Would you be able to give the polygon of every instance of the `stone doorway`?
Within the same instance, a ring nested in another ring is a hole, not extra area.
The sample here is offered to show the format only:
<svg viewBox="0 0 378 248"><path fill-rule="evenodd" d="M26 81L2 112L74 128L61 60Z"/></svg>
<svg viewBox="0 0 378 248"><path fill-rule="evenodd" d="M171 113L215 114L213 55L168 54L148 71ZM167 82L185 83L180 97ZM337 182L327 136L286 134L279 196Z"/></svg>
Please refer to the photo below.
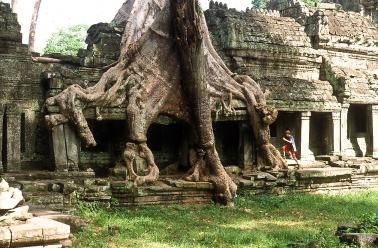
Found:
<svg viewBox="0 0 378 248"><path fill-rule="evenodd" d="M332 137L330 128L332 123L331 122L331 113L312 112L310 119L310 125L309 142L310 150L313 152L314 156L323 155L329 154L331 151L331 147Z"/></svg>
<svg viewBox="0 0 378 248"><path fill-rule="evenodd" d="M347 132L348 138L352 144L352 148L354 152L356 157L360 157L367 156L367 143L368 145L367 138L368 129L367 120L367 110L368 112L367 105L359 104L350 104L348 112L347 121L348 125L347 126Z"/></svg>
<svg viewBox="0 0 378 248"><path fill-rule="evenodd" d="M239 155L238 153L239 151L239 123L236 121L221 121L219 122L213 122L213 127L215 138L215 145L221 161L224 166L238 165L239 163L238 159Z"/></svg>

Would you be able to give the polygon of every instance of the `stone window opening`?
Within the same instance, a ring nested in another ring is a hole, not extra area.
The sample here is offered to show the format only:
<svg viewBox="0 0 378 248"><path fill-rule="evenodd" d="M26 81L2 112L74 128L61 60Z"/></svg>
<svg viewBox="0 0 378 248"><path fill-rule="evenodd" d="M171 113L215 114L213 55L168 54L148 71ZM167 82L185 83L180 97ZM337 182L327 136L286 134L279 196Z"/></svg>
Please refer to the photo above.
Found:
<svg viewBox="0 0 378 248"><path fill-rule="evenodd" d="M277 137L277 121L274 122L269 126L270 130L270 137Z"/></svg>
<svg viewBox="0 0 378 248"><path fill-rule="evenodd" d="M6 170L7 162L7 129L7 124L6 126L7 121L7 117L8 116L4 115L3 120L2 138L2 163L4 167L5 171Z"/></svg>
<svg viewBox="0 0 378 248"><path fill-rule="evenodd" d="M26 118L25 120L26 116L25 113L22 113L21 116L20 134L20 146L21 152L26 152Z"/></svg>

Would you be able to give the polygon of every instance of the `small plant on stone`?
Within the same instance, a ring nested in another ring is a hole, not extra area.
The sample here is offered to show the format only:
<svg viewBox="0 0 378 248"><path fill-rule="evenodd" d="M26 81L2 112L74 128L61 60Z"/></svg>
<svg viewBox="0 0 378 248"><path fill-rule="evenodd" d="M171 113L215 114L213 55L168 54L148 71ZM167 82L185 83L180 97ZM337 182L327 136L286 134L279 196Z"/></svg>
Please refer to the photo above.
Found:
<svg viewBox="0 0 378 248"><path fill-rule="evenodd" d="M119 25L121 23L115 22L110 22L109 25L109 27L115 27Z"/></svg>

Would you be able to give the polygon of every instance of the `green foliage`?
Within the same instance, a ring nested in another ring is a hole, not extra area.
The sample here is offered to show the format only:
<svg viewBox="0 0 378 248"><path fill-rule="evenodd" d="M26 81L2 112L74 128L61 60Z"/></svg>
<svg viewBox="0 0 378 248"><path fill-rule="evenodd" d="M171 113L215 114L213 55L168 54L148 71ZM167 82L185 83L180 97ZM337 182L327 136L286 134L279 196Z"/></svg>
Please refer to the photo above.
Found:
<svg viewBox="0 0 378 248"><path fill-rule="evenodd" d="M301 0L307 5L313 7L315 6L315 3L319 3L323 1L319 0Z"/></svg>
<svg viewBox="0 0 378 248"><path fill-rule="evenodd" d="M371 213L367 214L364 214L363 217L362 221L358 224L358 228L360 229L360 233L377 233L378 235L378 214L376 213Z"/></svg>
<svg viewBox="0 0 378 248"><path fill-rule="evenodd" d="M252 9L266 9L266 6L267 0L252 0Z"/></svg>
<svg viewBox="0 0 378 248"><path fill-rule="evenodd" d="M71 26L65 28L61 28L57 30L57 32L52 33L51 37L48 40L43 52L45 54L57 53L61 53L67 55L76 55L79 49L85 48L85 41L87 34L88 25L82 24Z"/></svg>
<svg viewBox="0 0 378 248"><path fill-rule="evenodd" d="M286 247L290 243L308 243L312 241L318 241L320 247L352 247L339 243L338 237L334 235L338 225L344 223L356 222L361 212L367 212L376 207L377 192L372 191L339 195L326 194L322 195L290 194L281 196L245 194L235 198L235 208L219 208L212 204L201 206L175 206L161 207L157 206L137 207L132 210L123 208L112 209L108 212L95 207L89 208L86 204L83 208L85 214L84 219L90 223L87 227L79 232L74 233L74 247L215 247ZM119 226L120 234L109 233L108 226ZM370 216L370 221L375 221L375 217Z"/></svg>

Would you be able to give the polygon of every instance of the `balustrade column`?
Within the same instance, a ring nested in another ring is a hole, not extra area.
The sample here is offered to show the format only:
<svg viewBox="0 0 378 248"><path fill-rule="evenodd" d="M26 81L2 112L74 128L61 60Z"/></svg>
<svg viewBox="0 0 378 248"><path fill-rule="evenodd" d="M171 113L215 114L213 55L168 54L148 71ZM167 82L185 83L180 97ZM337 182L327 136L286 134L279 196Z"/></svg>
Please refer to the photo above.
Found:
<svg viewBox="0 0 378 248"><path fill-rule="evenodd" d="M332 145L332 149L331 154L334 155L340 155L341 149L340 145L341 143L340 137L341 131L341 113L339 112L332 112L332 120L333 124L332 133L333 134L332 139L333 144Z"/></svg>

